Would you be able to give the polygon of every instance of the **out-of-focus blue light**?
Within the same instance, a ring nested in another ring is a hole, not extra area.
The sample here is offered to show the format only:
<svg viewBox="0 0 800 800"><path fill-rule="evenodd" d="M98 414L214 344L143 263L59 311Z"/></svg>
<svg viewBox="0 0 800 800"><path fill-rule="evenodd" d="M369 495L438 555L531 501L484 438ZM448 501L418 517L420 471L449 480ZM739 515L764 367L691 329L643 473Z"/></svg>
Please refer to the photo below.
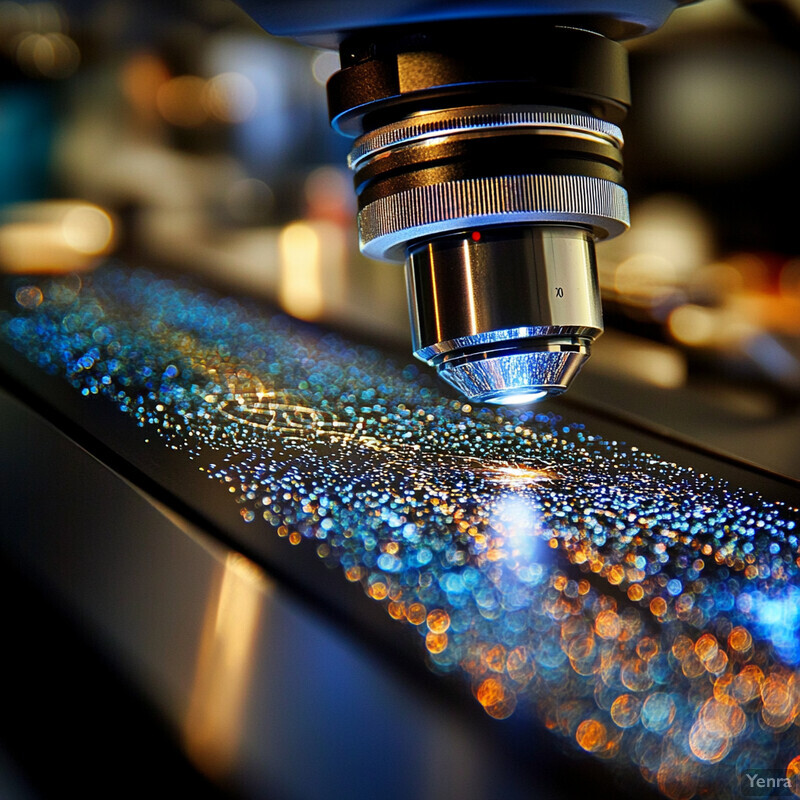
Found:
<svg viewBox="0 0 800 800"><path fill-rule="evenodd" d="M780 596L767 598L757 595L754 605L754 611L760 633L771 642L780 657L790 664L800 663L800 592L794 587L787 587Z"/></svg>

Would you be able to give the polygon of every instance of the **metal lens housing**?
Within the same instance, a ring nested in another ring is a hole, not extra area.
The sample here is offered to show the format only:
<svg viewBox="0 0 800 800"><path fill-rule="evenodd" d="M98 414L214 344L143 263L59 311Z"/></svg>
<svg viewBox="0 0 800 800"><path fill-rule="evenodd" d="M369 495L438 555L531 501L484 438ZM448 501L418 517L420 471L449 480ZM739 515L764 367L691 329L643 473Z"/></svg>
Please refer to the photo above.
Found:
<svg viewBox="0 0 800 800"><path fill-rule="evenodd" d="M349 159L358 199L360 244L364 254L380 260L405 261L414 353L469 399L481 402L528 402L565 391L589 355L592 341L603 331L594 253L594 241L617 235L628 227L628 197L622 185L622 133L616 124L627 107L627 64L622 46L598 34L558 25L538 25L516 32L517 43L490 37L493 59L485 58L487 37L479 25L464 25L459 38L440 28L342 44L342 69L328 85L334 127L357 136Z"/></svg>
<svg viewBox="0 0 800 800"><path fill-rule="evenodd" d="M406 269L414 355L436 368L440 376L474 402L530 402L565 391L589 355L591 342L603 331L591 232L575 226L537 226L489 229L477 237L473 231L455 234L410 246Z"/></svg>

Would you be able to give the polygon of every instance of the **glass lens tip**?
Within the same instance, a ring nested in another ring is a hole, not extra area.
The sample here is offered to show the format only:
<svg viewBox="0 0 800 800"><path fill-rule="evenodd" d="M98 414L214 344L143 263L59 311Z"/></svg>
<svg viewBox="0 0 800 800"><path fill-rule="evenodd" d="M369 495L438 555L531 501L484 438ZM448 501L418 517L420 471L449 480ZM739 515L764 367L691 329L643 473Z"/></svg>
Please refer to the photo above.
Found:
<svg viewBox="0 0 800 800"><path fill-rule="evenodd" d="M548 392L545 390L533 390L531 391L514 392L500 395L487 400L487 402L504 405L519 405L537 402L547 396Z"/></svg>

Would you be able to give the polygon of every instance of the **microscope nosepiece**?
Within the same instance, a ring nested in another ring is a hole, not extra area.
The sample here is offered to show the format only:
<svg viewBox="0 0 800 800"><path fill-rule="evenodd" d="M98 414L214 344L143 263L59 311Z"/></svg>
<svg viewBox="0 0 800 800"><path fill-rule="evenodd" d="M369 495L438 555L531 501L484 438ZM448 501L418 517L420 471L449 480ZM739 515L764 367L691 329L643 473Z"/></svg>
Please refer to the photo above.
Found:
<svg viewBox="0 0 800 800"><path fill-rule="evenodd" d="M628 227L628 200L622 181L622 134L616 123L627 106L627 67L624 48L600 35L576 28L535 26L509 36L509 48L501 49L501 39L491 38L495 60L480 57L487 39L475 23L454 38L440 29L387 40L356 42L342 48L343 70L331 79L329 90L334 127L357 136L348 161L354 175L361 249L369 258L405 262L414 353L469 399L477 402L526 403L565 391L588 357L592 341L603 331L594 252L594 241L619 234ZM528 63L522 57L522 43L535 61Z"/></svg>

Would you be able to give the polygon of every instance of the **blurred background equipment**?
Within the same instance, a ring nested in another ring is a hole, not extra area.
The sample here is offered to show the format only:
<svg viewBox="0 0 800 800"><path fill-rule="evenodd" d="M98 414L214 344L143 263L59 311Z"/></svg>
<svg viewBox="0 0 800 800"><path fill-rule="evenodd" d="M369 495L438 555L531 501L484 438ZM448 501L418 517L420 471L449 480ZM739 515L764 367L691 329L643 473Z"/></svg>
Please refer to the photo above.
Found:
<svg viewBox="0 0 800 800"><path fill-rule="evenodd" d="M4 2L0 7L0 201L0 261L5 271L84 270L115 251L201 274L221 285L270 298L293 315L402 343L409 336L403 270L365 258L358 252L354 199L345 165L349 143L328 128L324 84L339 67L336 53L269 36L229 0L164 5L78 0L64 3ZM785 200L799 179L800 57L796 3L708 0L682 8L655 33L626 41L632 76L632 110L626 123L626 175L633 224L630 233L598 247L598 269L607 333L593 347L596 357L575 382L575 400L586 396L653 420L778 470L800 473L800 457L789 451L800 381L798 354L800 287L794 203Z"/></svg>

